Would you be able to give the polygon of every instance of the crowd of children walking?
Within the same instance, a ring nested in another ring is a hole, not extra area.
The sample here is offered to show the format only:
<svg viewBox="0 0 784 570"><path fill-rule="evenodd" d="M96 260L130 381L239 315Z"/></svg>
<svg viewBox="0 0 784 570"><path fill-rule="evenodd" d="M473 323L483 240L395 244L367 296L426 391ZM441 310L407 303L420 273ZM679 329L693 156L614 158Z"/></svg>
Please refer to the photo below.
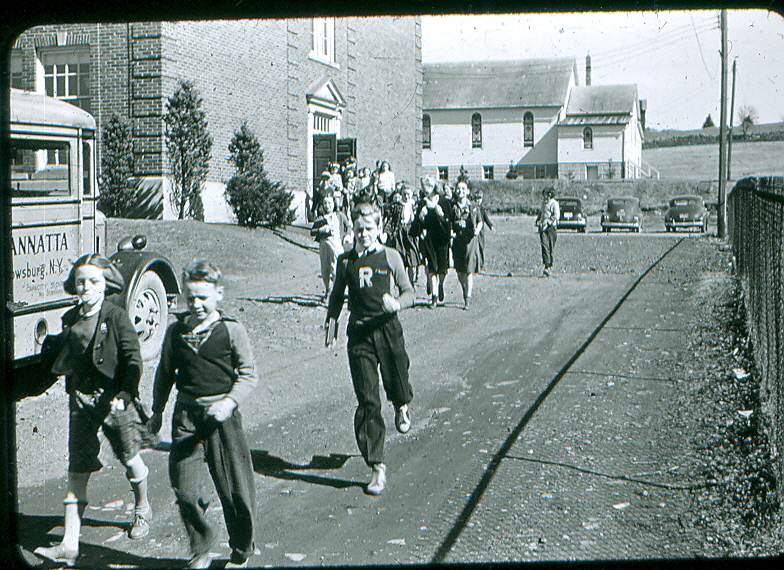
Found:
<svg viewBox="0 0 784 570"><path fill-rule="evenodd" d="M190 568L209 568L219 533L206 515L210 495L202 485L202 475L208 471L220 501L232 553L224 567L244 567L255 550L256 507L253 467L239 409L258 383L251 343L242 324L218 308L224 296L221 270L208 260L197 260L182 273L182 294L188 310L168 325L155 375L151 416L147 416L138 396L142 362L138 337L124 310L106 297L125 289L124 277L112 260L90 253L76 260L63 287L78 303L63 316L63 330L51 343L51 374L65 376L69 403L69 457L63 538L59 543L34 550L39 556L72 567L79 556L79 539L91 474L101 469L99 436L102 432L123 467L134 494L134 511L127 535L134 540L148 536L154 513L147 494L150 471L140 456L143 440L159 431L172 388L176 387L168 465L169 479L191 548ZM454 189L425 176L418 189L405 181L397 182L389 162L381 160L373 173L350 162L342 168L332 163L314 197L316 218L311 233L318 241L327 308L327 346L334 342L337 322L348 289L347 351L349 367L357 403L354 419L356 443L372 474L365 492L376 496L385 489L387 472L384 457L385 432L380 386L395 409L395 428L402 433L410 431L413 389L409 379L409 361L398 311L413 305L420 266L424 266L432 308L444 302L444 278L453 264L460 282L465 310L469 308L473 275L481 270L484 257L482 235L492 225L481 207L481 193L470 199L468 180L460 179Z"/></svg>
<svg viewBox="0 0 784 570"><path fill-rule="evenodd" d="M464 170L453 187L446 181L437 182L429 176L422 178L417 186L403 180L397 181L388 160L378 161L373 172L368 168L357 169L356 159L350 158L342 165L332 162L324 172L311 200L313 224L311 233L319 243L322 279L325 287L324 296L328 300L336 269L337 259L341 252L352 248L354 237L348 227L348 217L357 203L375 204L381 210L382 222L381 243L398 251L410 281L416 285L419 281L420 268L424 268L427 294L431 308L445 303L444 283L450 267L455 268L462 291L463 309L469 309L473 290L473 276L482 271L484 265L485 233L494 228L483 206L481 189L471 190Z"/></svg>

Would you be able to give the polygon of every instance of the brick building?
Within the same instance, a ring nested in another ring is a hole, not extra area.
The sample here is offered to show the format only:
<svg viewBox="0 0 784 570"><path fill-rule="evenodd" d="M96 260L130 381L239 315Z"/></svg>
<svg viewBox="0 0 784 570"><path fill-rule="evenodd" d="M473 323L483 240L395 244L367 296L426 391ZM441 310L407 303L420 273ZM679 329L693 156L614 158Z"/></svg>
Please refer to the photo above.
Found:
<svg viewBox="0 0 784 570"><path fill-rule="evenodd" d="M229 221L232 216L222 197L226 181L233 175L227 147L235 131L245 122L261 141L269 179L283 183L294 193L299 217L304 217L304 198L327 160L355 155L360 166L374 166L377 160L389 160L398 179L414 180L421 174L422 76L420 22L418 17L154 22L48 25L29 29L17 39L11 54L11 86L45 93L70 101L93 113L100 127L115 112L132 125L139 186L139 204L135 214L169 218L173 216L166 194L168 168L162 119L167 98L173 94L180 80L192 80L201 95L214 145L204 197L206 221Z"/></svg>

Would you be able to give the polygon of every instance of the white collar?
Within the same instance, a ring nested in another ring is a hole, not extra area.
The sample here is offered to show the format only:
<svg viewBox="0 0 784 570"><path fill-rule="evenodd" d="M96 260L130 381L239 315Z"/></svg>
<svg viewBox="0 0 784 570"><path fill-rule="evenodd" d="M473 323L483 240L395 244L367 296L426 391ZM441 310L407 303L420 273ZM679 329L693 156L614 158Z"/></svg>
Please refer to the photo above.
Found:
<svg viewBox="0 0 784 570"><path fill-rule="evenodd" d="M94 306L89 312L85 312L81 308L79 313L81 318L88 318L100 312L102 306L103 300ZM83 304L82 307L83 309Z"/></svg>

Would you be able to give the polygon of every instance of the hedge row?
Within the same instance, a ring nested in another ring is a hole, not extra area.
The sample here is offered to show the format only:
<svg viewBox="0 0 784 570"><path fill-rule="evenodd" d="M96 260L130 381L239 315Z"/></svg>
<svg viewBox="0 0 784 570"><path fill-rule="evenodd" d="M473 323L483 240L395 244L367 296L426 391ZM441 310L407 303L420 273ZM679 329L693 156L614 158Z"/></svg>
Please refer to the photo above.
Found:
<svg viewBox="0 0 784 570"><path fill-rule="evenodd" d="M483 205L489 212L497 214L523 214L534 215L539 211L541 200L541 190L548 187L554 187L557 196L582 198L583 208L587 215L593 215L604 210L608 198L624 196L636 197L640 199L643 210L656 210L665 209L671 197L682 195L700 195L707 201L715 203L718 194L717 183L708 181L666 181L645 179L630 181L609 181L605 182L556 180L517 180L470 181L470 186L476 190L482 189L483 197Z"/></svg>

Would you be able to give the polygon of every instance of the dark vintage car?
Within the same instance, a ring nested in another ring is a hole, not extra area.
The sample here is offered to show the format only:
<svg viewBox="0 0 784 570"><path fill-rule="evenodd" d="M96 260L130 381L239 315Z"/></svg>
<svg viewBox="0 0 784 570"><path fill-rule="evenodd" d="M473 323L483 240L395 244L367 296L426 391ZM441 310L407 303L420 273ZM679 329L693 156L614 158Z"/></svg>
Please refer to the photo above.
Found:
<svg viewBox="0 0 784 570"><path fill-rule="evenodd" d="M693 195L686 195L672 198L669 202L669 206L664 217L666 231L671 232L680 229L697 229L703 233L708 230L709 218L709 213L706 208L702 197Z"/></svg>
<svg viewBox="0 0 784 570"><path fill-rule="evenodd" d="M585 233L587 224L587 219L582 210L582 203L580 199L571 197L560 197L556 199L559 205L560 213L557 229L574 229L581 233Z"/></svg>
<svg viewBox="0 0 784 570"><path fill-rule="evenodd" d="M621 197L617 198L610 198L607 203L606 209L601 218L601 226L603 232L608 232L613 229L624 229L638 232L642 229L643 214L640 205L639 199L632 197Z"/></svg>

